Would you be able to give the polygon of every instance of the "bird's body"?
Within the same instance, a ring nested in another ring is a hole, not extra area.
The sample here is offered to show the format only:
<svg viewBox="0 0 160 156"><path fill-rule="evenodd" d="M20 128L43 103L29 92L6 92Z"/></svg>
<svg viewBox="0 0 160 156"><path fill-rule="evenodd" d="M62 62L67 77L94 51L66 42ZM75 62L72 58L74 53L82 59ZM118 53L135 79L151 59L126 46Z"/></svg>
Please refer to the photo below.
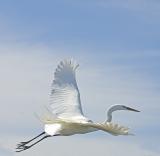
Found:
<svg viewBox="0 0 160 156"><path fill-rule="evenodd" d="M56 135L67 136L77 134L83 134L87 133L98 130L95 128L93 128L89 126L83 126L83 124L75 123L69 122L71 123L67 123L51 124L46 124L45 127L45 132L50 135Z"/></svg>
<svg viewBox="0 0 160 156"><path fill-rule="evenodd" d="M45 132L49 135L56 135L67 136L77 134L81 134L88 133L94 131L98 130L97 129L90 126L88 125L87 127L87 123L91 123L92 122L86 119L83 120L59 120L57 121L51 120L51 123L46 123L44 127Z"/></svg>
<svg viewBox="0 0 160 156"><path fill-rule="evenodd" d="M60 62L60 63L57 67L54 74L54 79L52 85L50 105L50 110L52 115L48 118L44 118L40 120L44 123L44 132L40 134L34 138L26 142L22 142L18 145L17 149L19 149L20 150L16 152L20 152L29 148L36 144L42 140L48 137L55 136L67 136L77 134L82 134L100 130L107 132L113 135L129 135L129 129L123 126L116 124L111 123L112 117L112 112L118 110L125 110L138 111L134 109L127 107L123 105L115 105L110 108L107 115L108 115L108 119L104 122L100 123L95 123L91 121L91 120L84 116L82 109L79 90L77 85L75 73L76 70L79 65L73 62L75 61L72 60L65 60ZM45 136L36 142L29 146L25 145L29 143L35 139L41 136L41 135L45 135Z"/></svg>
<svg viewBox="0 0 160 156"><path fill-rule="evenodd" d="M59 135L60 136L67 136L77 134L83 134L91 132L100 130L105 131L113 135L129 135L131 134L127 131L130 130L126 127L121 126L117 124L114 124L110 122L102 123L84 122L71 121L63 120L59 120L59 119L56 121L49 121L52 123L49 123L45 124L45 131L48 135L55 136Z"/></svg>

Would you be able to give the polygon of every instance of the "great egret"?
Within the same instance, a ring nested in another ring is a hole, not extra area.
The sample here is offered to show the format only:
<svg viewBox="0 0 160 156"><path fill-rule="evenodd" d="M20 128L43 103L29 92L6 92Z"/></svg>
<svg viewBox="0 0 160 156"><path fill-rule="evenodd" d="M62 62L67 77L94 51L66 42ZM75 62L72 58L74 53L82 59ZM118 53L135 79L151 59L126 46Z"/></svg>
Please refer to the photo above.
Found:
<svg viewBox="0 0 160 156"><path fill-rule="evenodd" d="M77 84L75 74L76 69L80 65L76 64L73 60L63 60L65 61L61 61L59 65L58 65L54 74L54 78L52 86L51 95L51 101L50 108L52 112L52 115L48 118L41 119L41 120L44 124L44 132L43 132L29 141L23 142L17 145L17 151L15 152L20 152L30 148L39 142L48 137L57 136L67 136L77 134L82 134L91 132L99 130L105 131L113 135L129 135L129 129L120 125L111 123L112 117L112 112L118 110L128 110L138 112L140 111L125 106L123 105L115 105L111 107L108 111L108 118L105 122L99 123L95 123L90 120L83 115L81 104L80 95ZM29 144L29 143L38 138L43 135L44 135L41 139L37 141L30 145Z"/></svg>

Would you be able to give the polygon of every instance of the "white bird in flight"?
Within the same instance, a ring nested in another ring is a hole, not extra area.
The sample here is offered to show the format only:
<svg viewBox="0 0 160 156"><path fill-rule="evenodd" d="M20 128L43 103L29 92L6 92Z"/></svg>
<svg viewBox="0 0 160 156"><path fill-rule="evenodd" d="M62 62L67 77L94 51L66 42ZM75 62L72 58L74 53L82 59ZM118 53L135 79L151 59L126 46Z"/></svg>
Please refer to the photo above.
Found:
<svg viewBox="0 0 160 156"><path fill-rule="evenodd" d="M116 136L119 135L129 135L129 129L126 127L111 123L112 119L112 112L116 111L117 110L127 110L131 111L140 112L139 111L129 107L122 105L114 105L110 107L107 113L108 118L107 119L107 120L101 123L96 123L84 116L82 109L79 90L77 85L75 73L76 70L79 65L77 64L72 60L63 60L65 61L61 61L59 65L58 65L54 74L54 79L52 84L50 108L52 116L51 114L49 118L40 119L44 124L44 131L37 136L25 142L21 142L21 143L17 145L17 151L15 152L20 152L30 148L39 142L45 139L46 138L54 136L67 136L77 134L82 134L100 130L104 131ZM43 136L42 138L35 142L31 144L32 141L42 136Z"/></svg>

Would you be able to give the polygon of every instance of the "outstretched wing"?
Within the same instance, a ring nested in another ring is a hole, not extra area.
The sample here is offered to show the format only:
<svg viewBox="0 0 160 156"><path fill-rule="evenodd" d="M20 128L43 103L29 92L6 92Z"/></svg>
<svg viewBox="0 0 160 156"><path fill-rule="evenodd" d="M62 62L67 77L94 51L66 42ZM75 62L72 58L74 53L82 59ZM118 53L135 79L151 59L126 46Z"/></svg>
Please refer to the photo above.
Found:
<svg viewBox="0 0 160 156"><path fill-rule="evenodd" d="M120 125L109 122L105 122L107 123L88 123L93 127L99 129L103 131L105 131L111 134L116 136L119 135L131 135L133 134L129 133L129 128L128 127L120 126Z"/></svg>
<svg viewBox="0 0 160 156"><path fill-rule="evenodd" d="M81 104L80 95L77 84L75 74L75 72L78 66L78 64L74 63L73 60L63 60L65 61L61 61L59 65L58 65L54 74L54 78L52 86L51 95L51 99L50 104L53 114L54 114L59 118L65 118L80 119L84 118L83 115Z"/></svg>
<svg viewBox="0 0 160 156"><path fill-rule="evenodd" d="M78 123L81 124L83 126L89 126L98 130L101 130L109 133L116 136L119 135L135 135L130 133L129 134L129 129L130 128L126 127L116 124L109 122L103 123L99 123L88 122L84 123Z"/></svg>

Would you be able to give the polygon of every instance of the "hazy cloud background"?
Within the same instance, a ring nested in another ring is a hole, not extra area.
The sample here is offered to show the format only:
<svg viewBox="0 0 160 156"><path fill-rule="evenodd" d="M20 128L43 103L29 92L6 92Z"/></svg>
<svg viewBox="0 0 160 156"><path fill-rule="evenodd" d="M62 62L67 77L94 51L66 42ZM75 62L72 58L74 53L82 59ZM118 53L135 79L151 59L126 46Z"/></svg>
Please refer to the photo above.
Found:
<svg viewBox="0 0 160 156"><path fill-rule="evenodd" d="M107 154L111 156L120 155L158 156L160 151L158 144L160 127L158 123L159 119L160 104L159 92L160 94L160 74L159 70L160 66L159 27L160 23L158 20L160 10L157 9L160 5L158 1L122 1L121 2L115 0L111 1L74 1L70 0L66 1L35 1L15 2L0 1L0 81L0 91L1 95L0 100L1 107L0 112L1 117L0 122L1 126L0 131L0 154L5 156L20 155L61 155L105 155ZM22 153L14 153L15 145L20 141L26 140L31 137L40 133L43 129L43 125L35 118L34 113L42 110L49 100L50 86L57 63L64 58L74 58L80 65L77 71L77 79L82 101L84 112L87 116L96 121L101 121L105 119L107 109L111 104L118 103L125 104L134 108L141 110L141 113L119 112L114 113L114 121L124 125L129 126L136 136L132 137L114 137L102 132L98 132L84 135L77 135L69 137L59 137L51 138L34 147L34 148Z"/></svg>

